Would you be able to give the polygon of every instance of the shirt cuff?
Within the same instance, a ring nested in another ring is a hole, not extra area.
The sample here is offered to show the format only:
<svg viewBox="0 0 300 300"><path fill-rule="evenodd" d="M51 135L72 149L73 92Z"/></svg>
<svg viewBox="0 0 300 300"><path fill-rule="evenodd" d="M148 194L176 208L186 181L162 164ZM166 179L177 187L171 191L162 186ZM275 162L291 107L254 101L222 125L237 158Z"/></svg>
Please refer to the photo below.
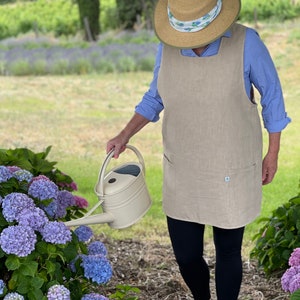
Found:
<svg viewBox="0 0 300 300"><path fill-rule="evenodd" d="M264 120L264 126L267 130L269 133L273 133L280 132L291 122L291 118L286 115L288 114L285 114L285 116L283 119L275 121L269 122L266 120Z"/></svg>

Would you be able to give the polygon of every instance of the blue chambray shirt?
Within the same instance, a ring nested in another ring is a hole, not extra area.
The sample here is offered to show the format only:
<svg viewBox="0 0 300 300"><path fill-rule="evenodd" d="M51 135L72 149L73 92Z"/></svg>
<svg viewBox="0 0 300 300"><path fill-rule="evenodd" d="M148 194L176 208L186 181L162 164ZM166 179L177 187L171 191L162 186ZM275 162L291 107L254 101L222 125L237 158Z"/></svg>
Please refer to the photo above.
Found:
<svg viewBox="0 0 300 300"><path fill-rule="evenodd" d="M246 32L244 50L244 80L246 92L250 100L250 93L252 84L259 91L261 98L260 102L262 107L262 117L264 126L269 133L281 132L291 120L287 115L285 108L281 86L276 69L268 50L260 38L257 32L251 28L247 28ZM153 75L153 79L148 90L144 95L141 101L135 108L135 112L143 116L150 121L155 122L159 120L159 114L164 108L162 100L157 89L157 81L162 54L163 44L159 43ZM218 54L221 38L231 38L231 32L229 29L223 36L207 46L205 50L201 55L203 57L212 56ZM181 49L182 55L194 57L196 56L192 49Z"/></svg>

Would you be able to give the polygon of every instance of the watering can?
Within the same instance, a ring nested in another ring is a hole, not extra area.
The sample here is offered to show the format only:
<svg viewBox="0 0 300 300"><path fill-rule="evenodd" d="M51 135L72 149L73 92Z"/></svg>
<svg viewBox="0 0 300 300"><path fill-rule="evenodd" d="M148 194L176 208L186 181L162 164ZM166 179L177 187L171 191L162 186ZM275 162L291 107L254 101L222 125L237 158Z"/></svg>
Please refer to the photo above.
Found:
<svg viewBox="0 0 300 300"><path fill-rule="evenodd" d="M73 226L97 224L108 223L109 226L116 229L120 229L128 227L140 220L146 213L150 207L152 202L145 182L145 167L143 158L138 149L130 145L125 146L134 152L138 158L138 162L130 162L117 166L106 173L106 169L110 161L114 154L114 150L112 150L107 154L99 173L98 181L95 187L95 192L98 197L99 201L90 211L80 218L65 222L66 226ZM91 215L101 204L103 213Z"/></svg>

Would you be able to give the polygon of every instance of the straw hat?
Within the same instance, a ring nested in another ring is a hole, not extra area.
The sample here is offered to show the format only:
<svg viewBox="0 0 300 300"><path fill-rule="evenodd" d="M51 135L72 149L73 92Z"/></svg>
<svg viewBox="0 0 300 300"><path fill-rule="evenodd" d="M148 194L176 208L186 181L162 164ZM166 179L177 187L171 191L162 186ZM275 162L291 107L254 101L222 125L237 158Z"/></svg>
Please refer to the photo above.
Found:
<svg viewBox="0 0 300 300"><path fill-rule="evenodd" d="M155 8L154 17L154 25L155 31L159 39L164 43L168 45L180 48L194 48L204 46L219 38L225 31L227 31L237 18L241 8L240 0L158 0Z"/></svg>

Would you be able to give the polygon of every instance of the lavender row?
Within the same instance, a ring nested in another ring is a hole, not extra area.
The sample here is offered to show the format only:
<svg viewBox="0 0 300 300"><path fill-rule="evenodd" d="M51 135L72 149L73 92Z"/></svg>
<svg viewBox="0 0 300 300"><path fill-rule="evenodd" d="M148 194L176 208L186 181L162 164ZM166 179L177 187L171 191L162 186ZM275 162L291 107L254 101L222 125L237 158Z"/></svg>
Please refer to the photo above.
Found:
<svg viewBox="0 0 300 300"><path fill-rule="evenodd" d="M100 73L119 72L146 71L152 71L154 65L157 43L151 42L152 43L138 44L131 43L123 44L117 43L105 45L95 44L80 46L67 47L59 44L55 45L39 46L30 47L25 43L17 43L8 45L0 42L0 75L14 76L17 75L40 75L53 74L51 75Z"/></svg>

